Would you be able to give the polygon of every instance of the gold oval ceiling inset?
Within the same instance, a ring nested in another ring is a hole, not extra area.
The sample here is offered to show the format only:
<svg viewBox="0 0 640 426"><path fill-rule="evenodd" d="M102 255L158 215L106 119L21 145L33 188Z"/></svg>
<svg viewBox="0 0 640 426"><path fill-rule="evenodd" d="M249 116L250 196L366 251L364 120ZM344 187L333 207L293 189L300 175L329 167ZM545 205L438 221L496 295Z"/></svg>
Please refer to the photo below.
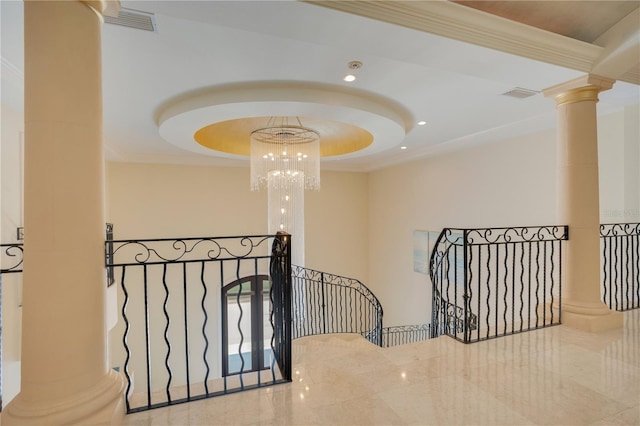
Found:
<svg viewBox="0 0 640 426"><path fill-rule="evenodd" d="M197 130L194 134L195 141L202 146L217 151L232 154L250 156L250 135L254 130L265 127L271 117L248 117L223 121L211 124ZM357 126L336 121L324 119L299 117L304 127L312 129L320 135L320 157L327 157L347 154L359 151L369 146L373 141L373 134Z"/></svg>
<svg viewBox="0 0 640 426"><path fill-rule="evenodd" d="M400 144L413 125L414 118L404 107L391 99L342 84L338 85L308 82L284 81L264 81L239 83L199 89L193 92L182 94L166 102L157 112L155 118L161 138L182 149L213 157L242 159L249 155L249 140L251 131L265 126L268 122L267 117L301 117L303 126L317 130L321 138L321 156L333 158L358 158L377 154ZM221 131L214 123L231 122L219 125L230 129ZM228 136L228 132L235 133L236 137Z"/></svg>

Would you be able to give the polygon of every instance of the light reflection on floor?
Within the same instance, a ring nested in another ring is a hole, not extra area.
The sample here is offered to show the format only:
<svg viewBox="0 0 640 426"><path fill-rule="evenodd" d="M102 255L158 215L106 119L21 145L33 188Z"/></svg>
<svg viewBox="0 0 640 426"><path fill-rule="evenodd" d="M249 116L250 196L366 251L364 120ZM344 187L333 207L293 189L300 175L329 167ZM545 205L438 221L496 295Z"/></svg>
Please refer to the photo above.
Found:
<svg viewBox="0 0 640 426"><path fill-rule="evenodd" d="M303 338L294 342L294 379L292 383L129 415L125 420L127 425L215 425L219 424L266 425L371 425L404 424L427 425L483 424L488 425L550 424L557 425L640 425L640 310L625 312L625 329L595 334L586 333L560 326L469 345L462 344L445 337L439 339L385 349L373 346L358 335L328 335Z"/></svg>

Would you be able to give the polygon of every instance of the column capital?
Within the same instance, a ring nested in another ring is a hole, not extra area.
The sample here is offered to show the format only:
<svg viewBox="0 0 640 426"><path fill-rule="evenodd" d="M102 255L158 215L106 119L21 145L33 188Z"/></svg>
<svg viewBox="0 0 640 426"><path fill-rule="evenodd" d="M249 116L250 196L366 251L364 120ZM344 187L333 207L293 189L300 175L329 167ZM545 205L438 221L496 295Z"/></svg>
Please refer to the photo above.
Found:
<svg viewBox="0 0 640 426"><path fill-rule="evenodd" d="M77 0L77 1L86 5L94 11L101 19L105 16L113 17L117 17L119 13L121 6L121 0ZM26 1L37 2L41 2L44 0L23 0ZM54 2L58 0L49 0L47 1Z"/></svg>
<svg viewBox="0 0 640 426"><path fill-rule="evenodd" d="M80 1L88 6L98 14L101 18L101 19L105 16L113 17L117 17L121 7L121 3L120 0L78 0Z"/></svg>
<svg viewBox="0 0 640 426"><path fill-rule="evenodd" d="M555 98L557 106L569 103L588 101L598 102L598 93L612 88L615 80L591 74L588 74L572 80L547 88L542 91L545 97Z"/></svg>

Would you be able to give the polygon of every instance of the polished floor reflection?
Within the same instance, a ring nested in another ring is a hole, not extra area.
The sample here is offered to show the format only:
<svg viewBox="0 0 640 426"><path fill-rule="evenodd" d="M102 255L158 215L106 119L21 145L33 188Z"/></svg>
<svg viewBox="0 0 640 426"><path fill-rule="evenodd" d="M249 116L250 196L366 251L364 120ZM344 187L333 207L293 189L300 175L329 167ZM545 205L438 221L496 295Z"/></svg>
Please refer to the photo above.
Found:
<svg viewBox="0 0 640 426"><path fill-rule="evenodd" d="M624 329L596 334L586 333L560 326L469 345L464 345L446 337L424 342L384 349L373 346L358 335L327 335L304 338L294 341L294 380L290 383L126 416L126 425L216 425L230 424L253 425L455 425L459 424L482 425L640 425L640 309L624 313Z"/></svg>

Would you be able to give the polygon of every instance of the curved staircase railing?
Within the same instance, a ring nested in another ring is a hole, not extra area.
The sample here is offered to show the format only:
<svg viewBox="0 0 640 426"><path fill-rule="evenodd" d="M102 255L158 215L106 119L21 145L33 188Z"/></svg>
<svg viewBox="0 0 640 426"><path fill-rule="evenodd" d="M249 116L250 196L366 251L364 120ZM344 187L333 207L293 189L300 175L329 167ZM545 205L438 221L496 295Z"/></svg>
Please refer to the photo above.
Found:
<svg viewBox="0 0 640 426"><path fill-rule="evenodd" d="M358 333L374 344L382 347L382 326L383 310L379 300L363 283L355 279L292 265L292 287L293 321L292 334L294 339L311 335L337 333Z"/></svg>
<svg viewBox="0 0 640 426"><path fill-rule="evenodd" d="M465 343L475 342L559 324L561 320L562 242L568 239L568 226L514 226L514 227L467 229L444 228L430 257L430 273L433 289L432 332L434 337L445 334Z"/></svg>
<svg viewBox="0 0 640 426"><path fill-rule="evenodd" d="M394 346L409 344L425 340L432 338L432 333L431 324L417 324L413 325L408 325L385 327L382 330L382 347L386 348Z"/></svg>
<svg viewBox="0 0 640 426"><path fill-rule="evenodd" d="M429 272L432 284L432 316L431 329L432 337L438 337L442 335L448 335L454 337L459 333L467 334L467 331L474 330L477 326L477 316L471 311L468 298L464 293L465 283L465 244L466 230L450 228L444 228L437 239L430 257L430 267Z"/></svg>

